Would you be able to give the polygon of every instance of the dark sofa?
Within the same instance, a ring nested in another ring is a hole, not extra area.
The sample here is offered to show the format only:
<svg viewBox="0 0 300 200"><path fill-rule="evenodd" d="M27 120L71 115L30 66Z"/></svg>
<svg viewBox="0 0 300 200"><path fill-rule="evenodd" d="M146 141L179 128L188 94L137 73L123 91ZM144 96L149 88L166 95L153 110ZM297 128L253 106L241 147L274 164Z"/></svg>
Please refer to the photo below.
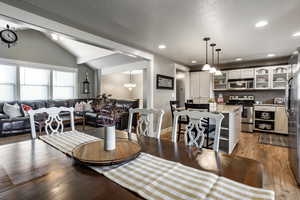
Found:
<svg viewBox="0 0 300 200"><path fill-rule="evenodd" d="M0 137L5 136L14 135L22 133L28 133L31 131L29 117L22 116L10 119L7 115L5 115L3 111L3 107L5 102L0 102ZM139 105L139 100L125 100L112 99L115 104L117 108L116 129L123 130L127 128L128 118L128 110L131 108L137 108ZM30 106L34 109L54 107L62 107L60 106L69 107L74 107L77 102L87 101L92 99L71 99L67 100L51 100L29 101L20 101L6 102L12 104L18 103L21 108L21 104L25 104ZM111 112L110 105L106 105L105 108L96 113L94 112L85 112L80 114L84 116L86 120L86 124L93 125L91 126L99 127L103 126L106 120L113 120L111 116Z"/></svg>

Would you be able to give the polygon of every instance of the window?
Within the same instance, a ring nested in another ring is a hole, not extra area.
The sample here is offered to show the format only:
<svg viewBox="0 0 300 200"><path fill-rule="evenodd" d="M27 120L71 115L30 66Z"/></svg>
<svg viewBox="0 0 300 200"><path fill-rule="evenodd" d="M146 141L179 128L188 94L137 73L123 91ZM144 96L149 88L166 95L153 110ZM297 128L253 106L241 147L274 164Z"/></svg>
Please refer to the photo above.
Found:
<svg viewBox="0 0 300 200"><path fill-rule="evenodd" d="M20 96L21 100L44 100L49 99L50 78L50 70L45 69L41 69L25 67L20 67Z"/></svg>
<svg viewBox="0 0 300 200"><path fill-rule="evenodd" d="M76 96L76 74L77 73L73 72L54 71L53 72L53 99L68 99L75 98Z"/></svg>
<svg viewBox="0 0 300 200"><path fill-rule="evenodd" d="M0 101L11 101L16 99L16 66L0 64Z"/></svg>

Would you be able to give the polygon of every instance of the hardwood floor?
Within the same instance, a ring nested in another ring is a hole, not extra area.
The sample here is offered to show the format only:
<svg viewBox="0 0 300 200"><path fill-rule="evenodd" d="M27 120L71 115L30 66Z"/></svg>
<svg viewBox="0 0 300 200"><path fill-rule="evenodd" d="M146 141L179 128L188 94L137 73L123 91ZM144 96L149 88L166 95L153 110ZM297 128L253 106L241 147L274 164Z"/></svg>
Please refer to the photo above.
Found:
<svg viewBox="0 0 300 200"><path fill-rule="evenodd" d="M250 134L248 133L242 133L241 136L240 141L233 154L236 155L253 159L260 161L263 165L265 170L264 177L264 188L274 190L276 194L276 199L284 200L291 199L300 199L300 187L296 183L295 179L289 166L288 157L288 148L270 145L260 144L258 143L258 139L259 133Z"/></svg>
<svg viewBox="0 0 300 200"><path fill-rule="evenodd" d="M248 133L241 133L240 141L232 154L236 155L249 158L260 161L264 167L264 188L274 190L276 195L276 199L284 200L291 199L300 199L300 187L297 186L293 175L289 166L288 157L288 148L276 146L260 144L258 143L258 139L259 133L250 134ZM27 140L30 139L30 134L25 134L23 135L0 138L0 145ZM1 175L6 173L1 173L3 169L0 168L0 179L1 177L0 185L10 186L10 182L7 178ZM166 133L161 136L162 139L170 140L170 133ZM87 127L88 129L92 127Z"/></svg>

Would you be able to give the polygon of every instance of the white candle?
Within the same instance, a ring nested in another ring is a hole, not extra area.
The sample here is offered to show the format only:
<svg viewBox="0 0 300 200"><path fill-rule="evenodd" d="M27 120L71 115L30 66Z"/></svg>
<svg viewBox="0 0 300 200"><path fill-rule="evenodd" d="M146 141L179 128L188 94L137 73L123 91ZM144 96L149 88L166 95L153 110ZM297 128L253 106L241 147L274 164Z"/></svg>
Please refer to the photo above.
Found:
<svg viewBox="0 0 300 200"><path fill-rule="evenodd" d="M105 150L108 151L114 150L116 147L116 139L115 130L115 126L108 126L110 127L105 127L105 131L104 146Z"/></svg>

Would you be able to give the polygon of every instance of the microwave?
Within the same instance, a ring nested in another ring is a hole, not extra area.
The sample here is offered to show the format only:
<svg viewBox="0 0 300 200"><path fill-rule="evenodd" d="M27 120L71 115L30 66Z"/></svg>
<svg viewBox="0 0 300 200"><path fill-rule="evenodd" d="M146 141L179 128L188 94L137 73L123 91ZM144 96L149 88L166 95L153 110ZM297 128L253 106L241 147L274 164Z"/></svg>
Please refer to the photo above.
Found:
<svg viewBox="0 0 300 200"><path fill-rule="evenodd" d="M228 80L228 88L231 89L253 89L254 87L254 80L252 79L238 79L234 80Z"/></svg>

